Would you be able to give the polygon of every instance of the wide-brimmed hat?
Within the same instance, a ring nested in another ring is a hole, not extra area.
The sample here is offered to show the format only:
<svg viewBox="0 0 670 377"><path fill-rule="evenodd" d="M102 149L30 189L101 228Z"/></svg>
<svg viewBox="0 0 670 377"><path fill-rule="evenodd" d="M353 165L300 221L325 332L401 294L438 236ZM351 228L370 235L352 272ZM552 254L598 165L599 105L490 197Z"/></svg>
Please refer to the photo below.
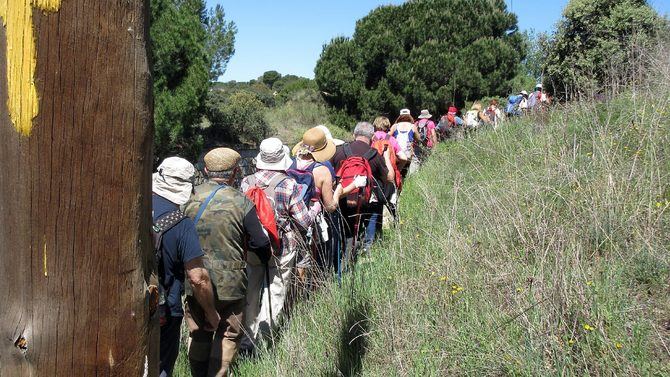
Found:
<svg viewBox="0 0 670 377"><path fill-rule="evenodd" d="M543 85L540 83L539 83L534 87L537 89L543 89Z"/></svg>
<svg viewBox="0 0 670 377"><path fill-rule="evenodd" d="M477 102L472 105L471 110L481 111L482 110L482 106L481 104Z"/></svg>
<svg viewBox="0 0 670 377"><path fill-rule="evenodd" d="M223 172L231 170L237 166L238 166L241 157L239 153L229 148L216 148L207 153L204 158L205 166L209 172Z"/></svg>
<svg viewBox="0 0 670 377"><path fill-rule="evenodd" d="M302 141L295 146L292 151L294 155L299 156L308 154L312 155L315 161L322 162L329 160L335 153L336 147L333 141L328 139L324 131L317 126L306 131L303 135Z"/></svg>
<svg viewBox="0 0 670 377"><path fill-rule="evenodd" d="M528 92L524 90L523 90L519 93L522 95L523 95L527 96L528 94Z"/></svg>
<svg viewBox="0 0 670 377"><path fill-rule="evenodd" d="M411 111L408 109L401 109L400 112L401 117L403 115L411 115Z"/></svg>
<svg viewBox="0 0 670 377"><path fill-rule="evenodd" d="M156 173L152 175L152 191L156 194L178 205L182 205L189 201L193 187L192 180L195 174L195 169L193 165L185 159L178 157L168 157L159 166Z"/></svg>
<svg viewBox="0 0 670 377"><path fill-rule="evenodd" d="M285 171L291 166L292 162L288 148L284 145L280 139L276 138L269 138L262 141L259 147L260 151L256 158L256 168L262 170Z"/></svg>
<svg viewBox="0 0 670 377"><path fill-rule="evenodd" d="M432 116L429 111L430 110L421 110L421 114L417 117L420 119L428 119L432 118Z"/></svg>
<svg viewBox="0 0 670 377"><path fill-rule="evenodd" d="M448 108L448 114L453 115L457 114L458 111L457 108L452 106Z"/></svg>

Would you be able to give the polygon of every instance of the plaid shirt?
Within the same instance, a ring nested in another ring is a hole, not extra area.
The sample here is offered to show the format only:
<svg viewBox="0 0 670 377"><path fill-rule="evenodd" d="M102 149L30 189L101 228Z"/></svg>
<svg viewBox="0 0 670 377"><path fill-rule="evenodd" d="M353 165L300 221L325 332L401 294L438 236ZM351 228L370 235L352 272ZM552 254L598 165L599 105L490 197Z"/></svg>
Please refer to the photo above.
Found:
<svg viewBox="0 0 670 377"><path fill-rule="evenodd" d="M278 227L282 229L283 233L283 251L294 250L303 242L300 232L305 231L312 225L317 214L310 211L306 205L300 197L300 189L295 180L287 178L277 185L275 193L275 210L278 216L277 223ZM277 174L284 174L279 172L266 170L261 170L254 174L257 185L262 186L268 185ZM241 191L246 192L251 186L249 176L243 179L241 185Z"/></svg>

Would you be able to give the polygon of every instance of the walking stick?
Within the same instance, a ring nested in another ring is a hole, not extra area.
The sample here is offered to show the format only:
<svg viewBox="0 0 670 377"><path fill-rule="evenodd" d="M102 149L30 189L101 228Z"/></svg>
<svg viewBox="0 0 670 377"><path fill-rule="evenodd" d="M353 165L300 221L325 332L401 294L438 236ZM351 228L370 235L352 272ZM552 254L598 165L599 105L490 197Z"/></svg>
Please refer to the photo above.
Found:
<svg viewBox="0 0 670 377"><path fill-rule="evenodd" d="M267 288L268 312L269 310L269 323L271 340L274 348L273 320L272 307L271 299L270 284L270 277L269 260L265 265L265 281Z"/></svg>

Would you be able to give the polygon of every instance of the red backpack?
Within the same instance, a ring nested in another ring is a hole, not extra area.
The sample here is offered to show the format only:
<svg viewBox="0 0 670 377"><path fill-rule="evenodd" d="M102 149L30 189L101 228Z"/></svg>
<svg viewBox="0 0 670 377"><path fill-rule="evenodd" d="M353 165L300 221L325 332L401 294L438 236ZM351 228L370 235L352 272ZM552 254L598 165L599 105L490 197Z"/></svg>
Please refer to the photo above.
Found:
<svg viewBox="0 0 670 377"><path fill-rule="evenodd" d="M395 173L395 183L399 192L402 186L402 177L400 172L397 166L397 157L394 149L390 142L391 135L386 134L385 138L381 139L375 138L373 139L372 148L376 149L379 154L383 157L386 150L390 150L390 161Z"/></svg>
<svg viewBox="0 0 670 377"><path fill-rule="evenodd" d="M356 176L363 176L367 177L367 185L362 188L355 188L347 197L347 206L350 208L359 208L363 205L369 203L371 197L373 184L373 178L369 161L377 155L377 149L371 149L362 156L354 156L350 145L346 143L343 147L345 155L345 159L338 165L337 176L340 177L342 186L346 187L351 184Z"/></svg>
<svg viewBox="0 0 670 377"><path fill-rule="evenodd" d="M283 174L278 174L265 186L259 185L254 175L249 177L249 188L244 194L255 204L257 215L261 224L268 234L275 254L281 252L281 237L277 223L277 216L275 208L275 195L276 187L283 181L289 177Z"/></svg>

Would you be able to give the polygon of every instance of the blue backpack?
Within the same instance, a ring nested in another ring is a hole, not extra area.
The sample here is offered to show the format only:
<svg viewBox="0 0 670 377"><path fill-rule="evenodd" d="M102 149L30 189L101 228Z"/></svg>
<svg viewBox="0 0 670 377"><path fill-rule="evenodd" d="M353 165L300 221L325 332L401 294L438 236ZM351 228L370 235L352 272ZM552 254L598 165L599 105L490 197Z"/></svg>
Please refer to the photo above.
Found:
<svg viewBox="0 0 670 377"><path fill-rule="evenodd" d="M509 116L509 114L517 115L517 106L521 100L521 96L513 95L508 98L508 103L506 108L506 112Z"/></svg>
<svg viewBox="0 0 670 377"><path fill-rule="evenodd" d="M300 197L308 206L312 199L316 198L317 194L313 172L314 169L322 165L322 164L315 162L311 164L304 169L298 169L296 160L294 160L292 164L286 172L287 175L296 181L301 189Z"/></svg>

